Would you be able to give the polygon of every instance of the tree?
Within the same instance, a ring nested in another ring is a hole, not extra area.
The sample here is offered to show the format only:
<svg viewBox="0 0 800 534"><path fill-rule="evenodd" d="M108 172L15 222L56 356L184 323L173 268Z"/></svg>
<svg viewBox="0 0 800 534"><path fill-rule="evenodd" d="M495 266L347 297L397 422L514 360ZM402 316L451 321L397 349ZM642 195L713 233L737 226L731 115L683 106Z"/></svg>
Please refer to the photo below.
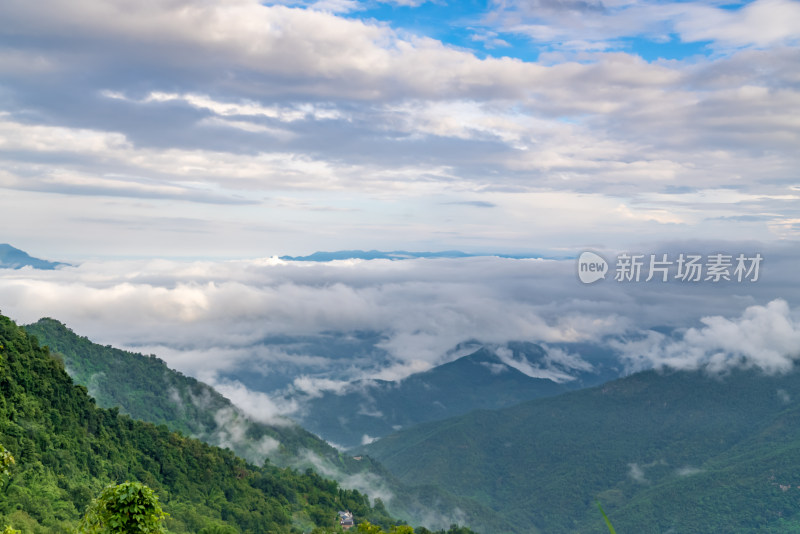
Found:
<svg viewBox="0 0 800 534"><path fill-rule="evenodd" d="M5 476L9 476L9 467L15 463L14 459L10 452L6 450L2 444L0 444L0 474Z"/></svg>
<svg viewBox="0 0 800 534"><path fill-rule="evenodd" d="M360 534L386 534L379 526L370 524L370 523L365 521L358 524L357 531Z"/></svg>
<svg viewBox="0 0 800 534"><path fill-rule="evenodd" d="M0 444L0 475L7 476L10 474L8 468L16 462L10 452L6 450L2 444ZM6 526L1 534L20 534L20 531L14 529L10 526Z"/></svg>
<svg viewBox="0 0 800 534"><path fill-rule="evenodd" d="M125 482L125 483L105 488L87 509L79 527L79 533L143 534L166 533L162 521L167 515L162 509L155 493L146 485L136 482Z"/></svg>

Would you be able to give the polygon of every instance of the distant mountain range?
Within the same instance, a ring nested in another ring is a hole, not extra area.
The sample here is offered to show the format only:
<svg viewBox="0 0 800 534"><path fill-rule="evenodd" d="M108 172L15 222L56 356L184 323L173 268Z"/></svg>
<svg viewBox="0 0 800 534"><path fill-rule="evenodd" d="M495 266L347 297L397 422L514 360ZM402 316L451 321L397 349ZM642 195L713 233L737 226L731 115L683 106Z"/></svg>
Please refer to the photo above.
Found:
<svg viewBox="0 0 800 534"><path fill-rule="evenodd" d="M303 261L326 262L337 260L359 259L366 260L380 259L397 260L424 258L459 258L489 256L516 259L524 259L539 258L543 256L518 254L468 253L457 251L423 252L395 251L382 251L372 250L368 251L358 250L345 250L328 252L321 251L305 256L281 256L280 259L288 261Z"/></svg>
<svg viewBox="0 0 800 534"><path fill-rule="evenodd" d="M800 401L800 371L769 377L754 371L734 371L725 376L707 376L701 372L640 373L593 388L527 402L503 410L473 412L456 418L419 425L384 438L361 449L378 460L403 481L446 487L452 494L476 500L497 512L521 533L607 533L595 504L599 500L619 533L697 532L776 533L800 532ZM506 530L490 527L485 534L498 534Z"/></svg>
<svg viewBox="0 0 800 534"><path fill-rule="evenodd" d="M527 400L554 395L604 382L618 376L616 372L598 363L577 368L551 360L547 351L534 343L513 342L503 346L490 347L475 343L464 343L455 348L453 352L466 355L422 373L413 374L401 381L356 381L340 392L326 392L320 396L303 401L304 409L297 419L307 429L340 446L353 447L404 428L424 422L444 419L479 409L495 409L511 406Z"/></svg>
<svg viewBox="0 0 800 534"><path fill-rule="evenodd" d="M28 266L32 267L36 269L51 270L61 266L68 266L69 264L58 262L53 262L32 257L25 252L8 244L0 244L0 268L7 269L19 269Z"/></svg>

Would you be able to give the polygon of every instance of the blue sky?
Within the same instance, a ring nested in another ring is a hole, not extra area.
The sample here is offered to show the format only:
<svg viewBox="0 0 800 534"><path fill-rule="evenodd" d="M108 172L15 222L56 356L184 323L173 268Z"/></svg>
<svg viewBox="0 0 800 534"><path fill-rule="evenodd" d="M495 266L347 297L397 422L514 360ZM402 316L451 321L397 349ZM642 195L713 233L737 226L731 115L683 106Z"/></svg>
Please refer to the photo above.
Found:
<svg viewBox="0 0 800 534"><path fill-rule="evenodd" d="M503 16L515 11L513 3L476 1L453 2L433 1L401 3L369 1L363 2L343 3L341 10L346 16L359 19L375 19L405 32L431 37L449 45L466 49L480 57L512 57L527 61L536 61L541 52L547 52L564 45L565 39L548 40L534 38L517 25L503 20ZM684 59L699 55L707 56L712 53L709 40L685 39L675 31L656 34L648 32L646 28L634 27L603 44L611 49L635 54L649 61L660 59ZM632 5L605 6L600 2L575 2L565 8L574 13L584 12L600 17L612 17L631 9ZM737 11L749 2L732 4L709 4L721 10ZM550 14L530 18L544 24L553 23ZM671 25L665 20L662 28L668 29Z"/></svg>

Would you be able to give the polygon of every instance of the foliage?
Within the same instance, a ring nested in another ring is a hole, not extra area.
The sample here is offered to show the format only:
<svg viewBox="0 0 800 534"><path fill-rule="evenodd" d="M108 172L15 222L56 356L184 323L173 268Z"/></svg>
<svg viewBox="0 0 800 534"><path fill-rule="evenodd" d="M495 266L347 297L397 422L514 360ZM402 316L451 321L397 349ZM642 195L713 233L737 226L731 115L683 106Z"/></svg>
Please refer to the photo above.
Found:
<svg viewBox="0 0 800 534"><path fill-rule="evenodd" d="M376 380L356 382L350 392L324 392L317 398L308 399L301 423L307 428L331 441L352 447L360 445L364 434L381 437L393 433L398 427L407 428L423 422L445 419L479 409L498 409L536 398L551 396L579 387L582 381L578 380L560 384L548 379L531 377L513 368L508 368L502 373L491 372L491 367L500 364L500 359L490 350L482 348L470 354L422 373L413 374L400 382ZM535 362L545 357L546 353L540 346L532 344L511 344L515 358L526 357ZM586 373L586 378L593 378L600 384L600 376ZM380 412L382 417L374 417L373 412ZM338 416L347 413L347 419Z"/></svg>
<svg viewBox="0 0 800 534"><path fill-rule="evenodd" d="M134 418L159 425L163 424L172 430L196 437L210 444L230 448L240 456L260 465L265 459L264 444L276 440L282 446L271 454L271 459L280 465L285 465L302 450L314 451L318 455L339 460L338 452L324 441L289 421L273 426L253 421L242 414L231 402L209 386L168 367L165 362L153 355L147 356L93 343L85 337L77 335L63 324L51 318L44 318L24 328L40 342L56 352L75 382L84 386L101 407L118 409ZM233 439L232 435L243 435L245 439Z"/></svg>
<svg viewBox="0 0 800 534"><path fill-rule="evenodd" d="M10 475L8 469L10 465L14 464L14 459L12 455L0 444L0 474L6 476ZM14 529L7 525L0 534L20 534L20 531Z"/></svg>
<svg viewBox="0 0 800 534"><path fill-rule="evenodd" d="M326 442L294 424L267 425L247 419L226 399L209 386L171 369L160 359L97 344L77 334L55 319L45 318L25 327L26 331L54 351L76 383L82 385L96 400L99 406L119 411L132 417L187 434L213 445L229 447L238 455L257 465L264 464L265 445L276 441L281 445L268 451L270 462L278 466L295 468L303 472L308 468L320 469L333 476L379 479L393 496L391 512L397 517L416 523L419 517L457 517L478 526L488 523L504 528L508 526L487 507L465 499L453 497L441 488L403 486L392 474L367 456L355 461L352 455L342 454ZM307 528L324 516L330 523L329 510L317 505L308 513L292 513L292 521ZM344 509L356 507L373 522L389 526L392 522L382 504L368 511L362 504L344 505ZM86 488L81 492L84 507L92 493ZM471 368L486 369L478 362L472 362ZM469 371L461 369L459 378ZM428 412L431 403L423 403Z"/></svg>
<svg viewBox="0 0 800 534"><path fill-rule="evenodd" d="M379 526L365 521L359 524L355 531L359 534L448 534L476 534L468 528L455 525L451 525L447 531L443 530L432 532L423 527L416 529L406 525L395 525L390 527L388 531L383 529Z"/></svg>
<svg viewBox="0 0 800 534"><path fill-rule="evenodd" d="M158 499L154 492L149 487L137 482L125 482L125 483L105 488L88 508L80 524L79 532L88 534L106 532L113 534L131 534L140 533L145 534L164 533L165 529L162 523L167 515L162 509Z"/></svg>
<svg viewBox="0 0 800 534"><path fill-rule="evenodd" d="M0 474L7 476L9 475L9 467L15 463L14 459L10 452L6 450L4 446L0 443Z"/></svg>
<svg viewBox="0 0 800 534"><path fill-rule="evenodd" d="M669 531L692 533L719 532L790 532L800 524L800 482L797 471L800 454L800 405L789 392L800 391L800 372L768 377L754 371L735 371L723 377L712 377L701 372L639 373L598 387L525 403L498 411L479 411L460 417L409 429L380 440L364 448L404 481L443 486L460 497L474 499L493 508L514 525L515 532L594 533L609 532L598 518L595 502L599 500L621 532L653 533ZM487 533L509 531L489 525Z"/></svg>
<svg viewBox="0 0 800 534"><path fill-rule="evenodd" d="M384 509L371 506L367 496L354 490L346 490L310 471L304 472L268 464L258 467L247 463L229 450L222 450L170 431L166 426L136 421L113 409L99 409L85 387L73 384L62 363L38 344L37 340L4 316L0 316L0 441L16 460L0 500L0 524L12 524L34 534L69 532L76 528L82 512L105 487L128 480L148 485L159 495L164 509L171 514L164 522L171 533L196 532L211 526L232 527L237 532L264 532L288 534L315 527L334 527L337 510L350 509L357 519L389 524L393 522Z"/></svg>

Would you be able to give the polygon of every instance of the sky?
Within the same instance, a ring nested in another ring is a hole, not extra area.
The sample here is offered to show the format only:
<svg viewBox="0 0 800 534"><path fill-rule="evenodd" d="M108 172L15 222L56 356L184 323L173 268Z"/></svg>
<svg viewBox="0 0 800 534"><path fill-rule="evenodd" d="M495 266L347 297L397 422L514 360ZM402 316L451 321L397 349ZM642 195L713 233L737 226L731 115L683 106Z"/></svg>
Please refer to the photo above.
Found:
<svg viewBox="0 0 800 534"><path fill-rule="evenodd" d="M156 353L172 366L217 385L245 406L263 407L273 401L223 377L230 369L298 366L298 388L336 389L343 374L355 378L399 378L447 360L450 349L464 340L612 343L626 368L756 366L768 372L785 371L800 354L797 270L800 247L800 1L756 0L749 2L621 0L371 1L340 0L265 2L246 0L3 0L0 7L0 239L40 258L73 263L55 271L0 271L0 309L22 323L50 315L97 341ZM763 255L759 281L579 282L574 258L583 250L595 250L612 264L620 250L676 257L683 253ZM285 262L276 257L347 249L433 251L528 255L544 259L483 257L392 261ZM375 361L292 353L273 336L307 336L322 344L330 333L376 332Z"/></svg>
<svg viewBox="0 0 800 534"><path fill-rule="evenodd" d="M789 0L756 0L748 3L559 0L467 2L385 1L258 2L247 0L5 1L0 6L0 216L7 241L37 256L65 260L151 258L237 259L347 249L462 250L474 252L561 254L588 247L623 248L638 244L690 238L773 240L797 239L800 154L800 2Z"/></svg>

